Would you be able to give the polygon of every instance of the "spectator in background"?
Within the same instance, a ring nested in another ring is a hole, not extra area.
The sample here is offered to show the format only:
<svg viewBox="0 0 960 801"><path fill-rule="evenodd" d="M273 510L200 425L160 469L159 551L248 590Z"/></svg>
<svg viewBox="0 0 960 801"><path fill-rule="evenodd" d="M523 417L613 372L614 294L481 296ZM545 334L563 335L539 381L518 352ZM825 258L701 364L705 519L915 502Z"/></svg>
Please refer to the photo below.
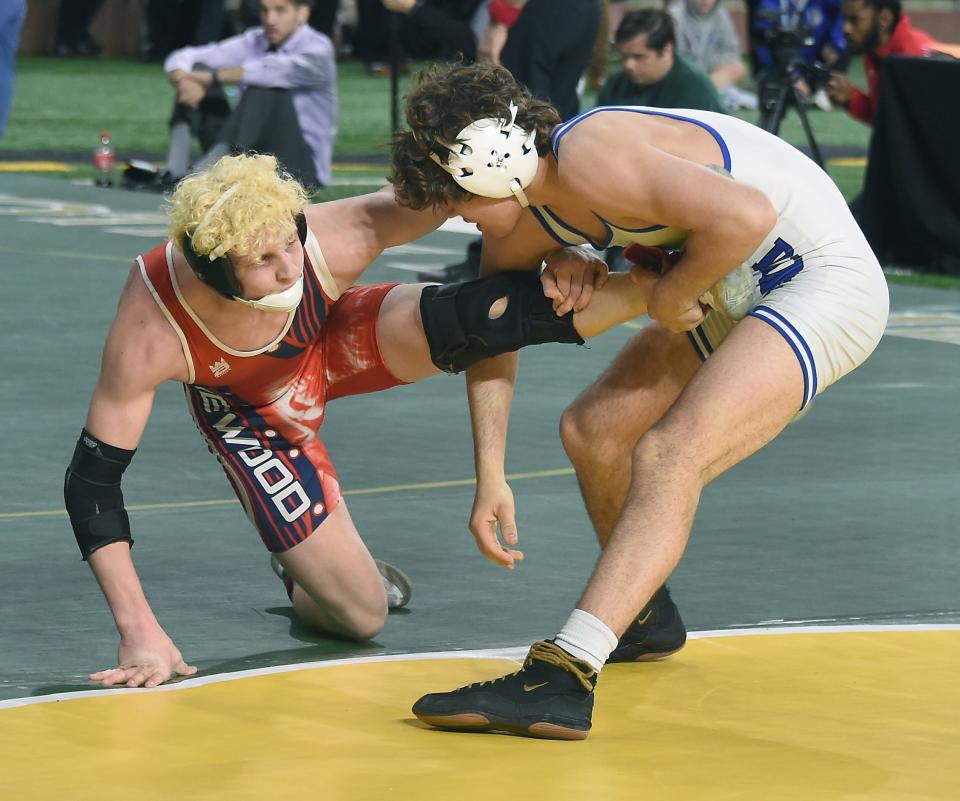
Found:
<svg viewBox="0 0 960 801"><path fill-rule="evenodd" d="M725 104L729 108L757 108L757 100L755 95L739 88L738 84L745 78L747 70L741 58L742 46L729 12L720 0L677 0L668 4L668 8L674 17L679 55L697 66L709 75Z"/></svg>
<svg viewBox="0 0 960 801"><path fill-rule="evenodd" d="M599 91L605 81L609 62L612 38L610 34L610 17L611 9L610 0L600 0L598 28L587 69L586 80L587 86L594 91Z"/></svg>
<svg viewBox="0 0 960 801"><path fill-rule="evenodd" d="M340 0L312 0L309 21L311 27L327 36L337 43ZM225 4L230 11L228 25L231 33L238 33L259 24L259 0L229 0ZM349 1L347 5L355 5Z"/></svg>
<svg viewBox="0 0 960 801"><path fill-rule="evenodd" d="M26 11L25 0L0 0L0 138L4 135L13 94L16 59L20 34Z"/></svg>
<svg viewBox="0 0 960 801"><path fill-rule="evenodd" d="M502 65L538 99L550 102L565 121L579 112L578 84L585 73L593 53L601 17L600 0L490 0L488 7L490 23L478 47L478 59ZM418 280L446 283L469 280L479 275L481 243L479 237L468 244L465 260L449 265L438 271L418 273Z"/></svg>
<svg viewBox="0 0 960 801"><path fill-rule="evenodd" d="M879 93L879 60L892 55L927 56L934 47L934 40L928 33L913 28L907 15L902 13L900 0L844 0L842 7L843 32L850 55L864 55L864 68L868 84L867 94L855 87L845 75L835 73L830 80L828 91L831 101L843 107L851 116L871 126L876 112Z"/></svg>
<svg viewBox="0 0 960 801"><path fill-rule="evenodd" d="M579 110L578 84L585 73L594 47L600 20L600 0L528 0L522 6L515 22L510 26L506 41L500 54L500 63L537 98L551 103L565 120L575 116ZM494 5L491 1L491 16Z"/></svg>
<svg viewBox="0 0 960 801"><path fill-rule="evenodd" d="M623 69L611 75L598 94L597 105L638 105L665 108L683 108L722 112L724 108L714 84L702 70L676 55L676 40L672 17L665 11L657 9L644 9L626 14L616 31L615 43L623 60Z"/></svg>
<svg viewBox="0 0 960 801"><path fill-rule="evenodd" d="M598 94L597 106L645 106L668 108L697 109L724 113L724 106L712 81L702 70L676 55L676 43L673 19L667 11L649 8L626 13L615 33L615 43L623 60L623 69L610 76ZM605 249L604 258L611 271L629 270L630 265L623 255L623 247L615 246Z"/></svg>
<svg viewBox="0 0 960 801"><path fill-rule="evenodd" d="M390 74L391 48L396 48L395 56L401 73L408 72L407 63L408 58L451 61L461 58L468 64L477 58L477 44L487 25L486 0L357 0L358 23L355 39L355 53L366 65L368 72L373 75L386 76Z"/></svg>
<svg viewBox="0 0 960 801"><path fill-rule="evenodd" d="M175 51L165 60L164 68L178 95L172 119L166 171L157 177L161 189L172 185L189 171L193 136L198 137L205 153L192 169L203 170L228 153L252 150L275 155L287 170L309 188L329 184L337 113L336 64L331 39L309 27L310 0L260 0L262 26L217 43ZM240 96L236 107L231 111L222 85L236 85ZM127 170L128 184L142 177Z"/></svg>
<svg viewBox="0 0 960 801"><path fill-rule="evenodd" d="M607 35L609 41L615 41L615 35L621 21L628 11L626 0L608 0L607 7Z"/></svg>
<svg viewBox="0 0 960 801"><path fill-rule="evenodd" d="M101 47L94 41L89 32L89 28L103 0L61 0L58 15L55 52L58 57L95 57L100 55Z"/></svg>
<svg viewBox="0 0 960 801"><path fill-rule="evenodd" d="M478 41L486 25L486 0L382 0L383 8L399 16L399 42L405 56L416 59L451 61L459 58L468 63L476 61Z"/></svg>
<svg viewBox="0 0 960 801"><path fill-rule="evenodd" d="M353 40L353 55L365 64L368 73L373 76L384 77L391 75L391 61L395 59L399 74L406 74L409 70L405 58L399 51L399 44L392 35L391 28L394 23L389 12L384 6L381 0L356 0L356 12L357 20Z"/></svg>
<svg viewBox="0 0 960 801"><path fill-rule="evenodd" d="M258 24L259 20L259 0L239 0L235 0L228 15L230 24L234 33L241 32ZM318 3L314 2L310 23L316 30L322 30L314 24L313 18L313 14L316 10Z"/></svg>
<svg viewBox="0 0 960 801"><path fill-rule="evenodd" d="M623 70L613 74L598 93L597 106L624 105L637 105L666 108L685 108L724 112L725 108L713 83L702 70L676 55L676 41L673 17L665 11L650 8L626 13L616 31L614 41L623 60ZM605 249L604 258L611 272L629 269L629 263L623 256L623 248L616 246Z"/></svg>
<svg viewBox="0 0 960 801"><path fill-rule="evenodd" d="M144 13L145 32L144 59L150 61L163 61L172 51L188 46L202 45L219 40L224 34L226 17L225 12L225 0L148 0Z"/></svg>
<svg viewBox="0 0 960 801"><path fill-rule="evenodd" d="M309 20L309 25L316 30L328 36L331 40L335 40L335 36L337 27L337 17L339 10L340 0L314 0Z"/></svg>

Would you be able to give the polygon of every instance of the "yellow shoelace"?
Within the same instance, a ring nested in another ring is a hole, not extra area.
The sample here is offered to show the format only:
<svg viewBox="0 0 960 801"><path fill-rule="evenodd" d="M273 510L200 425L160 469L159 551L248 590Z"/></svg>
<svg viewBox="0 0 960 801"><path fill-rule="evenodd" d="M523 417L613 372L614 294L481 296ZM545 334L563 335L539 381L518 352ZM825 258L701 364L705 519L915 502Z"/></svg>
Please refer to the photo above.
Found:
<svg viewBox="0 0 960 801"><path fill-rule="evenodd" d="M574 675L588 692L594 690L594 685L591 680L595 678L597 672L586 663L573 657L557 645L547 641L539 641L533 644L524 663L525 667L533 661L541 661L561 668Z"/></svg>
<svg viewBox="0 0 960 801"><path fill-rule="evenodd" d="M586 663L574 658L561 648L553 643L546 641L538 641L533 644L523 664L524 669L534 661L541 661L563 669L574 675L588 693L594 689L594 684L591 680L595 678L597 672ZM520 670L494 679L471 683L461 689L467 689L494 684L517 675Z"/></svg>

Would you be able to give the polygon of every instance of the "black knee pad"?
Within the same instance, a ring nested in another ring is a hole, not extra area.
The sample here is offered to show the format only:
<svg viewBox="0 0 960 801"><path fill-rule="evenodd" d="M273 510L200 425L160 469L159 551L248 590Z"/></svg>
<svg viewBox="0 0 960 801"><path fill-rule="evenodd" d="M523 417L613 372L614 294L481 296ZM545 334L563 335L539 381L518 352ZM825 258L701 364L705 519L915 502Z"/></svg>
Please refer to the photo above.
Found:
<svg viewBox="0 0 960 801"><path fill-rule="evenodd" d="M553 311L551 299L545 297L538 273L532 271L508 271L466 282L426 287L421 294L420 311L433 362L439 369L449 373L459 373L481 360L530 345L554 342L583 344L583 340L574 328L572 311L561 317ZM491 309L502 297L507 299L506 309L495 320L490 317Z"/></svg>

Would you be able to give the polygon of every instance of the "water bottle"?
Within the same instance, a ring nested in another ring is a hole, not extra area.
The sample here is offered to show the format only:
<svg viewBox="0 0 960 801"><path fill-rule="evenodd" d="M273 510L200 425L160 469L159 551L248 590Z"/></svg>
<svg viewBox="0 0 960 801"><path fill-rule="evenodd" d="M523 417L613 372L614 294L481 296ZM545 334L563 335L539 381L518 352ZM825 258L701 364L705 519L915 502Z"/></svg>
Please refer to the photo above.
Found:
<svg viewBox="0 0 960 801"><path fill-rule="evenodd" d="M113 171L115 159L115 155L110 132L104 131L99 134L99 145L95 148L93 158L94 172L95 185L109 187L113 185Z"/></svg>

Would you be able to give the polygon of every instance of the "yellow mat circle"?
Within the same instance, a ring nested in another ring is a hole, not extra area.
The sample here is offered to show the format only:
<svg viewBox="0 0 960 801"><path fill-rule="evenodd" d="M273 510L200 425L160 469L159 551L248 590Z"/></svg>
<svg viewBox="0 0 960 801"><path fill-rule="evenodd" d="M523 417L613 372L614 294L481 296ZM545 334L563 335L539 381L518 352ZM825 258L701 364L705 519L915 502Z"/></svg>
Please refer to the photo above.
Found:
<svg viewBox="0 0 960 801"><path fill-rule="evenodd" d="M852 633L782 634L694 639L679 655L663 663L610 666L601 674L593 733L583 742L542 741L495 735L459 734L427 729L410 715L410 704L423 693L500 675L515 666L506 660L431 659L325 666L158 692L134 691L0 709L0 798L21 801L192 799L233 801L277 799L463 801L500 799L601 801L606 799L814 801L832 799L956 801L960 796L960 683L960 631L888 631Z"/></svg>

